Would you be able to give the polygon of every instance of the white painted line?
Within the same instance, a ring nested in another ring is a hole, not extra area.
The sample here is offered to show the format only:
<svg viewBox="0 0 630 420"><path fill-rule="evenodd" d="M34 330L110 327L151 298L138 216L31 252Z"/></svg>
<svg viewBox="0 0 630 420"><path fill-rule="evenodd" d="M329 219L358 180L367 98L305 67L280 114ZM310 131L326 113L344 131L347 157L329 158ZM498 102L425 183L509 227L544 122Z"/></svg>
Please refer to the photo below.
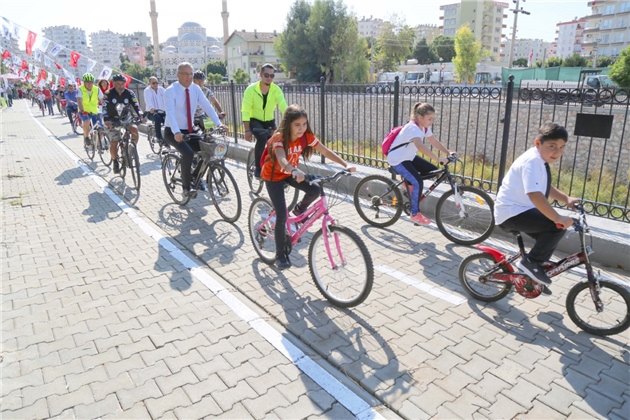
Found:
<svg viewBox="0 0 630 420"><path fill-rule="evenodd" d="M459 305L467 301L466 299L442 290L434 286L416 279L406 274L389 267L382 265L380 265L374 268L407 284L431 295L455 305Z"/></svg>
<svg viewBox="0 0 630 420"><path fill-rule="evenodd" d="M237 298L206 272L202 269L202 265L187 256L168 238L163 236L153 227L153 223L147 221L130 207L108 187L107 182L94 173L78 156L62 143L44 126L38 120L34 120L51 139L69 156L136 225L189 270L192 276L202 283L220 299L241 319L247 323L288 359L353 414L356 418L368 420L375 419L385 419L376 410L311 359Z"/></svg>

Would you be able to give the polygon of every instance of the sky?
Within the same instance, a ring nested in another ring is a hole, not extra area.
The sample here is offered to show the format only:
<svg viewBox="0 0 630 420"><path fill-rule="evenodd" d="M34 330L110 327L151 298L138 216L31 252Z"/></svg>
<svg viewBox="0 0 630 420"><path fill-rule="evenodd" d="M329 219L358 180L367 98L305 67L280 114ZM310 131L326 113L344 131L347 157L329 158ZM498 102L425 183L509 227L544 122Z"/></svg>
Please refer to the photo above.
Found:
<svg viewBox="0 0 630 420"><path fill-rule="evenodd" d="M151 37L150 0L107 0L103 2L91 2L83 0L1 0L0 15L36 33L42 33L45 26L68 25L84 29L89 42L89 34L102 29L125 34L143 30ZM556 23L591 14L586 0L527 0L519 4L532 15L519 14L516 37L541 39L552 42L555 37ZM197 22L206 28L208 36L222 36L221 0L156 0L160 41L164 42L169 37L177 35L177 29L186 21ZM458 0L343 0L349 10L359 18L370 17L386 19L395 12L411 26L419 24L440 24L440 5L458 3ZM240 30L268 32L285 30L286 17L294 0L228 0L227 4L229 15L229 31ZM504 33L510 38L514 14L509 12ZM514 5L511 0L504 0L512 9Z"/></svg>

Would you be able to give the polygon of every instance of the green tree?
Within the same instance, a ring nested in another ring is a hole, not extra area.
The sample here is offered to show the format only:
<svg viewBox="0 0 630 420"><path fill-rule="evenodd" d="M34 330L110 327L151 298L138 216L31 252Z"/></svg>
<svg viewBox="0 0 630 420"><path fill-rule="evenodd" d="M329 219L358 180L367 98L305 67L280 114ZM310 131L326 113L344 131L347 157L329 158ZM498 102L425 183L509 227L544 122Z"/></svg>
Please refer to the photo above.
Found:
<svg viewBox="0 0 630 420"><path fill-rule="evenodd" d="M311 6L306 0L297 0L291 7L286 19L286 30L280 34L274 43L274 49L285 64L287 70L297 74L297 81L310 81L319 79L320 70L317 57L313 53L310 47L311 42L308 31L308 25L311 14Z"/></svg>
<svg viewBox="0 0 630 420"><path fill-rule="evenodd" d="M134 64L129 64L125 66L124 72L131 77L140 81L147 82L149 77L155 75L155 67L144 67L136 63L132 63Z"/></svg>
<svg viewBox="0 0 630 420"><path fill-rule="evenodd" d="M427 42L426 38L421 38L416 44L412 53L413 58L415 58L418 62L418 64L429 64L434 62L438 60L438 58L434 56L430 50L429 46Z"/></svg>
<svg viewBox="0 0 630 420"><path fill-rule="evenodd" d="M597 57L597 67L600 68L612 67L612 65L616 62L616 58L602 55ZM593 67L594 61L595 60L589 60L586 66L589 67Z"/></svg>
<svg viewBox="0 0 630 420"><path fill-rule="evenodd" d="M147 63L154 64L153 62L154 58L154 47L151 43L151 45L148 45L146 49L146 54L144 58Z"/></svg>
<svg viewBox="0 0 630 420"><path fill-rule="evenodd" d="M203 71L208 75L212 73L219 74L222 76L227 76L227 66L225 60L212 60L205 64Z"/></svg>
<svg viewBox="0 0 630 420"><path fill-rule="evenodd" d="M121 53L120 52L119 59L121 63L119 67L121 71L125 72L127 71L127 67L131 65L131 63L127 56L125 54Z"/></svg>
<svg viewBox="0 0 630 420"><path fill-rule="evenodd" d="M518 58L512 62L513 66L520 67L527 67L528 65L528 60L525 58Z"/></svg>
<svg viewBox="0 0 630 420"><path fill-rule="evenodd" d="M402 62L412 55L412 52L415 33L412 28L405 24L404 20L395 14L391 16L389 21L385 22L381 25L381 32L376 41L376 53L374 60L378 68L383 71L395 71Z"/></svg>
<svg viewBox="0 0 630 420"><path fill-rule="evenodd" d="M442 58L444 62L451 62L453 57L455 56L455 50L454 39L451 37L441 35L436 37L429 47L431 52L435 57Z"/></svg>
<svg viewBox="0 0 630 420"><path fill-rule="evenodd" d="M216 73L208 73L206 77L206 81L211 84L220 84L224 76L220 74Z"/></svg>
<svg viewBox="0 0 630 420"><path fill-rule="evenodd" d="M542 59L537 59L532 65L531 67L534 68L541 68L542 66Z"/></svg>
<svg viewBox="0 0 630 420"><path fill-rule="evenodd" d="M620 55L617 60L613 65L608 75L610 79L622 87L630 88L630 45L621 51Z"/></svg>
<svg viewBox="0 0 630 420"><path fill-rule="evenodd" d="M580 54L576 53L572 55L572 56L564 58L561 65L563 67L585 67L587 64L587 58L580 55Z"/></svg>
<svg viewBox="0 0 630 420"><path fill-rule="evenodd" d="M562 65L563 61L564 60L560 57L559 57L555 56L557 57L552 57L547 60L545 64L546 64L546 67L559 67Z"/></svg>
<svg viewBox="0 0 630 420"><path fill-rule="evenodd" d="M241 68L239 68L234 72L233 77L234 81L238 84L242 84L251 82L250 81L250 75Z"/></svg>
<svg viewBox="0 0 630 420"><path fill-rule="evenodd" d="M472 82L476 72L476 68L481 58L481 42L477 41L467 22L457 30L454 38L456 55L453 59L453 63L454 69L457 74L460 81L467 82Z"/></svg>
<svg viewBox="0 0 630 420"><path fill-rule="evenodd" d="M369 62L366 57L367 49L367 44L366 40L359 37L358 32L356 19L348 19L348 25L344 28L339 28L333 36L333 51L336 53L332 56L333 72L336 81L343 83L355 83L364 82L367 77L369 66Z"/></svg>

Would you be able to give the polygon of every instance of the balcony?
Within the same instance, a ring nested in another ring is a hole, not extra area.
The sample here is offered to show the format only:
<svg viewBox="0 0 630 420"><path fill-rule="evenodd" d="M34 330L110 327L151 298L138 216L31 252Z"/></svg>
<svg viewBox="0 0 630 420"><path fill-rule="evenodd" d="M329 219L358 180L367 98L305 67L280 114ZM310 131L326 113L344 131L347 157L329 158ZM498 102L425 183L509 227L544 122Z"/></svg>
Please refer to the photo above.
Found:
<svg viewBox="0 0 630 420"><path fill-rule="evenodd" d="M440 20L444 20L444 16L440 16L439 19Z"/></svg>

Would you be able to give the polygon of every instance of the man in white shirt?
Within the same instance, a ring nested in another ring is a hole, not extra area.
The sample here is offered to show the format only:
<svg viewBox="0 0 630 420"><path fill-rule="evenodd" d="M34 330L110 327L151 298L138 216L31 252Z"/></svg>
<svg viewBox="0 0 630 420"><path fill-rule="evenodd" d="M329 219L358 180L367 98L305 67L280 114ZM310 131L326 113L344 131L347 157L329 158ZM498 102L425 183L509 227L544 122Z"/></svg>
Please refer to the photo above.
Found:
<svg viewBox="0 0 630 420"><path fill-rule="evenodd" d="M178 67L177 73L178 81L170 85L165 92L166 120L164 134L165 140L179 151L182 157L181 161L183 192L185 196L194 195L195 191L191 189L191 170L194 153L200 150L198 139L184 140L184 134L191 134L195 133L193 126L193 115L198 104L212 120L217 127L227 128L221 122L215 110L206 97L200 87L193 83L193 66L187 62L183 62Z"/></svg>
<svg viewBox="0 0 630 420"><path fill-rule="evenodd" d="M552 284L541 264L550 259L554 251L564 234L564 230L574 225L570 217L560 215L549 203L549 198L563 202L571 209L579 200L568 195L551 185L551 173L549 165L561 159L569 135L565 128L555 123L547 123L540 127L534 143L535 147L529 149L515 160L504 178L495 202L494 215L496 224L505 229L519 231L527 234L536 240L530 252L517 263L517 268L529 276L532 280L545 285ZM551 294L547 288L544 293Z"/></svg>
<svg viewBox="0 0 630 420"><path fill-rule="evenodd" d="M164 100L165 89L158 85L158 79L153 76L149 78L149 83L144 91L144 95L146 115L148 119L154 122L155 127L156 137L159 142L163 140L161 128L166 118L165 111L166 108Z"/></svg>

